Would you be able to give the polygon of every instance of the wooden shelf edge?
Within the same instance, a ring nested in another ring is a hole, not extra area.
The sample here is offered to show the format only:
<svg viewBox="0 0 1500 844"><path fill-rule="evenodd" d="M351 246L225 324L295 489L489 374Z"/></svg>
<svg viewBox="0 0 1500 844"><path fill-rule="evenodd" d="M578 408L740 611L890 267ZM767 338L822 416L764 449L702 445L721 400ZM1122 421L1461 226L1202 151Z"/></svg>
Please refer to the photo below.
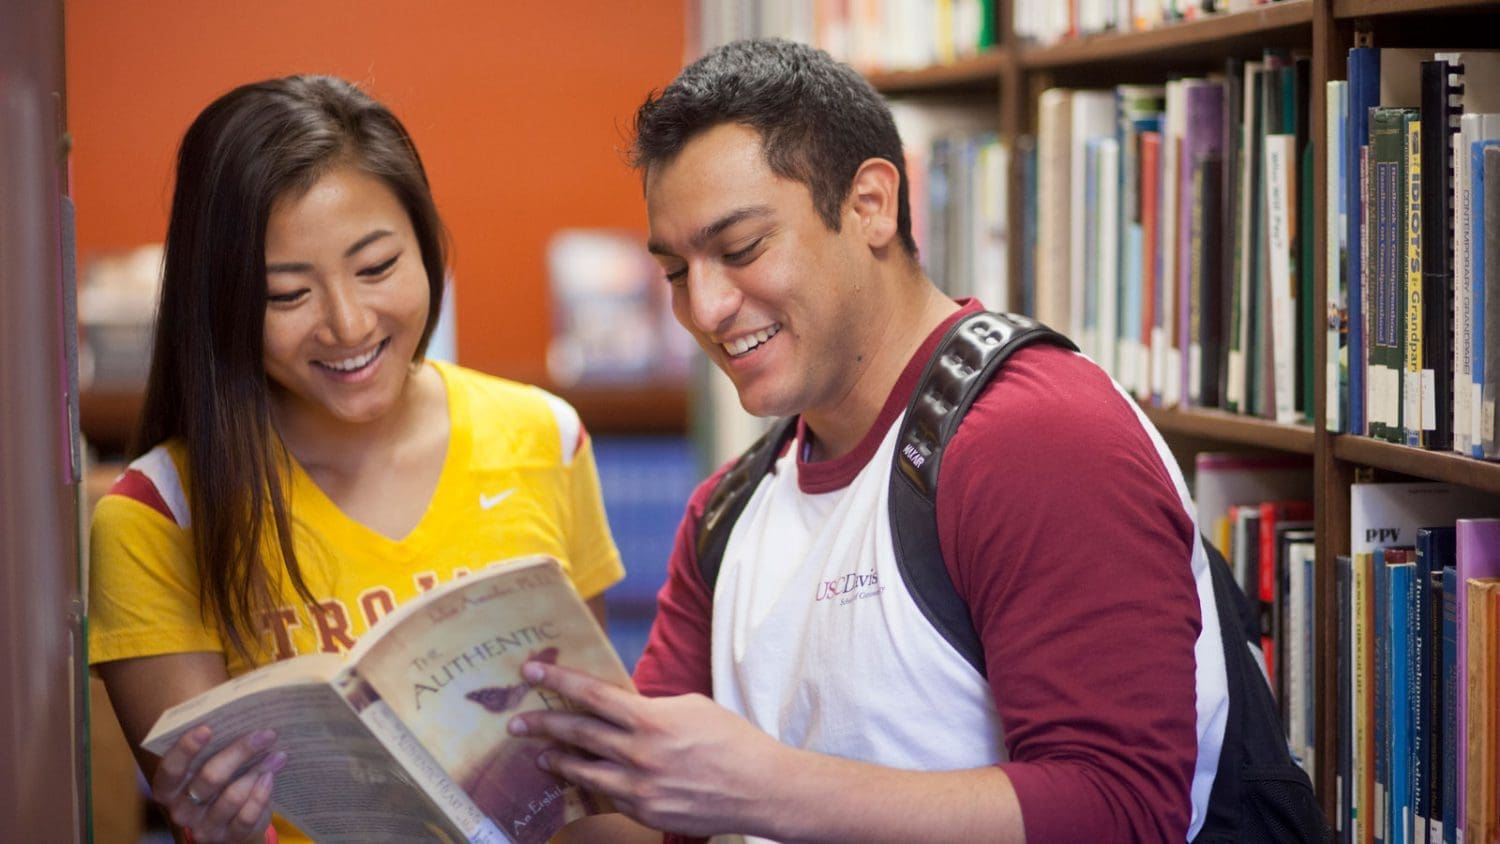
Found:
<svg viewBox="0 0 1500 844"><path fill-rule="evenodd" d="M1281 451L1305 454L1314 454L1315 431L1310 425L1289 425L1210 408L1163 408L1143 406L1143 411L1156 427L1165 434L1189 435L1234 444L1261 447Z"/></svg>
<svg viewBox="0 0 1500 844"><path fill-rule="evenodd" d="M1500 464L1463 456L1450 452L1437 452L1376 440L1364 436L1339 435L1332 437L1332 454L1339 460L1434 480L1447 482L1500 494Z"/></svg>
<svg viewBox="0 0 1500 844"><path fill-rule="evenodd" d="M1025 69L1044 69L1146 56L1163 51L1312 25L1314 10L1314 0L1285 0L1279 3L1238 12L1213 15L1196 20L1167 24L1147 31L1090 35L1052 45L1023 47L1018 50L1018 65Z"/></svg>
<svg viewBox="0 0 1500 844"><path fill-rule="evenodd" d="M895 94L998 87L1001 74L1009 67L1011 60L1009 51L1001 48L991 48L975 56L963 58L951 63L910 70L874 70L866 72L865 76L876 89L886 94Z"/></svg>
<svg viewBox="0 0 1500 844"><path fill-rule="evenodd" d="M1408 15L1419 12L1446 11L1458 12L1481 11L1500 11L1492 0L1334 0L1332 5L1334 17L1340 19L1394 15Z"/></svg>

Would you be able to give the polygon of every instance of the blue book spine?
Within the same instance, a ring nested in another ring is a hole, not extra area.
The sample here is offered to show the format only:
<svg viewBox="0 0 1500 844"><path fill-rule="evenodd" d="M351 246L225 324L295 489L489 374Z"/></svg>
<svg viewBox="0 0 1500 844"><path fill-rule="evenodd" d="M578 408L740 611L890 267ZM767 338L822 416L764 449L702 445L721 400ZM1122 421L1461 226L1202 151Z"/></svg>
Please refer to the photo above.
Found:
<svg viewBox="0 0 1500 844"><path fill-rule="evenodd" d="M1412 745L1411 778L1415 841L1427 842L1429 822L1433 815L1431 807L1432 786L1430 745L1432 734L1430 717L1435 694L1430 681L1435 675L1431 655L1434 651L1432 592L1433 573L1432 532L1430 528L1421 528L1416 533L1415 574L1410 592L1412 604L1411 647L1411 668L1412 710L1411 729Z"/></svg>
<svg viewBox="0 0 1500 844"><path fill-rule="evenodd" d="M1500 145L1500 141L1486 140L1470 144L1471 225L1475 226L1475 236L1471 237L1472 247L1471 289L1473 321L1472 332L1473 344L1470 350L1472 379L1476 397L1482 389L1484 381L1485 357L1485 315L1484 230L1485 208L1483 180L1484 168L1484 149L1489 146ZM1471 447L1471 456L1482 459L1484 455L1481 439L1475 431L1474 442Z"/></svg>
<svg viewBox="0 0 1500 844"><path fill-rule="evenodd" d="M1352 558L1348 555L1339 555L1336 560L1335 572L1338 616L1337 639L1338 710L1341 714L1337 738L1336 784L1338 804L1335 816L1335 827L1338 842L1348 842L1352 839L1353 825L1353 723L1345 714L1352 712L1353 682L1353 655L1352 644L1354 611L1352 585Z"/></svg>
<svg viewBox="0 0 1500 844"><path fill-rule="evenodd" d="M1442 780L1441 793L1442 841L1446 844L1457 844L1458 820L1457 792L1457 695L1457 575L1455 567L1445 567L1442 571L1442 703L1441 776Z"/></svg>
<svg viewBox="0 0 1500 844"><path fill-rule="evenodd" d="M1387 647L1389 674L1386 687L1387 711L1391 723L1388 733L1389 760L1387 768L1388 820L1386 840L1389 844L1410 844L1412 827L1411 734L1411 593L1415 564L1399 563L1385 566L1388 579L1387 602Z"/></svg>
<svg viewBox="0 0 1500 844"><path fill-rule="evenodd" d="M1373 750L1373 803L1370 816L1370 827L1375 841L1387 842L1389 763L1390 722L1389 697L1389 657L1388 653L1389 581L1385 559L1387 549L1376 549L1371 573L1372 585L1372 675L1371 679Z"/></svg>
<svg viewBox="0 0 1500 844"><path fill-rule="evenodd" d="M1363 293L1361 278L1365 252L1361 227L1363 202L1362 188L1363 150L1368 144L1368 111L1379 104L1380 53L1376 47L1355 47L1348 52L1348 124L1346 128L1345 175L1347 260L1348 326L1347 342L1349 383L1349 418L1346 431L1359 434L1366 434L1365 413L1365 363Z"/></svg>

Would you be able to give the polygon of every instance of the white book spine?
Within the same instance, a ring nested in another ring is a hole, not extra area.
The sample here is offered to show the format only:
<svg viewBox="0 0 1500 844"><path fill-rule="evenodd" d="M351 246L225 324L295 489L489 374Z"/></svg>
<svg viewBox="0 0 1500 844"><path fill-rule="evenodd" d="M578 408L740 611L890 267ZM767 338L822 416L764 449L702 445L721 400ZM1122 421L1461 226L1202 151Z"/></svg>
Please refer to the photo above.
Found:
<svg viewBox="0 0 1500 844"><path fill-rule="evenodd" d="M1268 281L1271 287L1272 329L1271 336L1274 379L1275 420L1282 423L1295 423L1296 288L1292 268L1291 199L1293 188L1291 161L1295 152L1295 135L1274 134L1265 136L1265 165L1264 178L1267 209L1267 242L1269 257Z"/></svg>
<svg viewBox="0 0 1500 844"><path fill-rule="evenodd" d="M1344 171L1345 125L1347 114L1347 80L1335 80L1327 82L1326 149L1329 160L1326 170L1325 194L1326 202L1325 228L1327 233L1325 256L1325 276L1327 280L1325 388L1325 421L1328 431L1341 431L1344 423L1342 407L1345 400L1340 375L1346 348L1342 340L1347 310L1343 301L1347 293L1343 277L1347 239L1346 217L1347 209L1345 193L1340 188Z"/></svg>

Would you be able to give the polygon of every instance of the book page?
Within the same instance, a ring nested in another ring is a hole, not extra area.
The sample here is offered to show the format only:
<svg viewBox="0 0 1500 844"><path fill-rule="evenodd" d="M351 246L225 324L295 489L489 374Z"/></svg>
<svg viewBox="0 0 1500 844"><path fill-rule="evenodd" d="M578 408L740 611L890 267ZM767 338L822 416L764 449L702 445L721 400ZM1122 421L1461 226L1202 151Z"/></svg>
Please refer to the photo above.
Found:
<svg viewBox="0 0 1500 844"><path fill-rule="evenodd" d="M518 711L565 706L562 700L526 685L519 677L520 666L530 658L576 667L628 688L628 675L593 616L554 560L546 557L508 562L442 586L406 605L351 655L352 669L405 724L449 775L506 834L520 844L543 843L566 822L607 807L537 768L534 759L543 746L540 740L511 737L505 727Z"/></svg>
<svg viewBox="0 0 1500 844"><path fill-rule="evenodd" d="M272 804L275 811L319 842L420 842L469 840L434 806L326 679L327 667L341 664L338 655L312 655L267 666L237 678L165 714L143 744L158 755L169 749L183 732L204 723L215 731L207 749L212 754L249 732L269 727L278 733L275 748L287 752L287 765L275 775Z"/></svg>

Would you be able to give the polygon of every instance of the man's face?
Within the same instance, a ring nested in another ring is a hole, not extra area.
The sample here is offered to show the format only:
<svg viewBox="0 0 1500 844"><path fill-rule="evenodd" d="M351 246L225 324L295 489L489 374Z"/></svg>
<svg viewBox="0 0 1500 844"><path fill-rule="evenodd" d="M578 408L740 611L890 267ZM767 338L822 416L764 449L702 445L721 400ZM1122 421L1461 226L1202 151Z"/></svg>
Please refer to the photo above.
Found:
<svg viewBox="0 0 1500 844"><path fill-rule="evenodd" d="M859 279L868 253L846 206L840 233L831 231L815 211L807 185L775 175L765 161L758 132L740 124L721 124L694 137L671 162L650 168L645 182L651 248L672 287L673 313L709 356L731 379L746 410L755 415L776 416L832 410L849 394L858 367L847 365L860 352Z"/></svg>

